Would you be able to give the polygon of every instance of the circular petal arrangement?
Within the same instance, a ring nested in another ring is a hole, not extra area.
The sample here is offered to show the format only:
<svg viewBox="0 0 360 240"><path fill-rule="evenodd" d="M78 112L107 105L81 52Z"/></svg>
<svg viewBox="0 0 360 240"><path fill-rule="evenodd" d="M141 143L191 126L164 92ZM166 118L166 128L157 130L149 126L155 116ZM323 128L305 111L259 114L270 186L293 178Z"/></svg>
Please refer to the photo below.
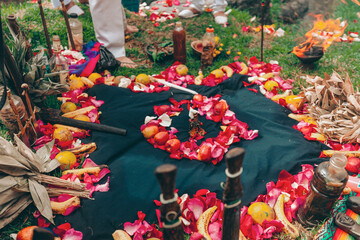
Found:
<svg viewBox="0 0 360 240"><path fill-rule="evenodd" d="M241 138L248 140L252 140L258 136L258 130L249 130L247 124L235 118L235 113L230 110L227 102L218 95L208 98L205 96L198 94L191 100L183 100L179 102L174 99L170 98L171 105L154 106L154 112L159 117L146 117L145 124L141 126L141 130L145 138L156 148L162 149L170 153L170 157L176 159L180 159L184 157L193 160L198 160L206 162L211 161L214 165L221 161L224 155L232 143L239 142ZM175 134L179 131L171 126L171 117L179 115L183 110L182 105L186 104L191 120L194 114L197 114L222 125L218 136L206 139L198 146L197 141L203 138L205 134L204 130L192 132L188 141L181 142ZM170 126L170 130L165 128Z"/></svg>

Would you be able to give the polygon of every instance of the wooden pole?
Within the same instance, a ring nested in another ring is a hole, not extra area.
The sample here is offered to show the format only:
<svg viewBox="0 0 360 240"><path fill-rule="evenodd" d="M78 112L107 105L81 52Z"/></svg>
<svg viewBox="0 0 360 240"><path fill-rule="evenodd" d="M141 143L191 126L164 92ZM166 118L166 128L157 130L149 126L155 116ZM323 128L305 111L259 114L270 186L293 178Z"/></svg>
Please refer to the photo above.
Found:
<svg viewBox="0 0 360 240"><path fill-rule="evenodd" d="M40 117L44 122L48 122L52 124L61 124L63 125L76 127L81 129L85 129L98 131L111 133L121 135L126 135L127 131L126 129L119 128L106 125L89 122L82 121L69 118L60 116L60 111L56 109L40 109L42 110L38 113Z"/></svg>
<svg viewBox="0 0 360 240"><path fill-rule="evenodd" d="M51 58L53 54L52 52L52 48L50 39L47 27L47 25L43 9L42 5L42 1L40 0L38 0L38 3L41 17L43 26L44 32L46 39L48 51L49 58Z"/></svg>
<svg viewBox="0 0 360 240"><path fill-rule="evenodd" d="M62 10L64 17L67 29L72 50L75 50L75 44L73 38L72 32L70 26L67 14L67 12L64 2L64 0L60 0L62 6Z"/></svg>
<svg viewBox="0 0 360 240"><path fill-rule="evenodd" d="M19 26L14 15L8 15L7 18L9 25L12 31L14 32L16 36L22 36L24 39L26 46L26 51L25 60L27 61L32 58L32 54L31 45L29 41L27 39L25 34L21 31Z"/></svg>
<svg viewBox="0 0 360 240"><path fill-rule="evenodd" d="M223 196L224 208L223 219L223 223L222 240L239 240L240 224L240 210L241 198L243 194L243 190L241 180L242 167L245 151L243 148L233 148L225 155L225 159L227 166L226 173L227 177L227 181L225 187Z"/></svg>
<svg viewBox="0 0 360 240"><path fill-rule="evenodd" d="M161 191L160 200L162 204L160 207L161 214L160 219L163 224L163 240L184 240L184 234L182 224L179 218L181 215L180 207L177 201L177 195L175 192L175 181L177 169L176 165L169 164L165 164L156 168L155 172L155 176L156 176L160 185Z"/></svg>
<svg viewBox="0 0 360 240"><path fill-rule="evenodd" d="M263 62L263 53L264 37L264 20L265 16L264 11L265 4L264 0L262 0L261 3L261 62Z"/></svg>

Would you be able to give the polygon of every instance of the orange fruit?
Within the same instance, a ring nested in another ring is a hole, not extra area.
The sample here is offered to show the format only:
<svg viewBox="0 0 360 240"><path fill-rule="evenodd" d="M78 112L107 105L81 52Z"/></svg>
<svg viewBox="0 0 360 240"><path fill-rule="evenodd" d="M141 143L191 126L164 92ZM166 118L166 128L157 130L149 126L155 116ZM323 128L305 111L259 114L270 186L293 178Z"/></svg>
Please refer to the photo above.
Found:
<svg viewBox="0 0 360 240"><path fill-rule="evenodd" d="M87 122L91 122L90 118L86 115L83 115L81 114L74 117L75 120L79 120Z"/></svg>
<svg viewBox="0 0 360 240"><path fill-rule="evenodd" d="M188 71L187 65L186 67L184 64L181 64L177 66L175 70L177 71L175 72L181 76L183 76L187 75Z"/></svg>
<svg viewBox="0 0 360 240"><path fill-rule="evenodd" d="M216 78L223 78L224 76L224 72L222 70L218 69L215 70L210 73L216 76L214 77Z"/></svg>
<svg viewBox="0 0 360 240"><path fill-rule="evenodd" d="M87 78L90 80L94 83L95 83L97 79L103 77L98 73L93 73Z"/></svg>
<svg viewBox="0 0 360 240"><path fill-rule="evenodd" d="M264 85L264 87L267 91L271 91L275 88L278 88L279 86L277 82L273 80L271 80L267 81Z"/></svg>
<svg viewBox="0 0 360 240"><path fill-rule="evenodd" d="M59 153L54 157L59 161L61 169L69 169L73 168L73 167L77 161L76 155L74 153L67 151L63 151Z"/></svg>
<svg viewBox="0 0 360 240"><path fill-rule="evenodd" d="M70 102L66 102L62 104L60 108L60 109L62 113L66 113L74 111L78 108L77 107L74 103Z"/></svg>
<svg viewBox="0 0 360 240"><path fill-rule="evenodd" d="M71 141L73 140L73 136L70 130L63 128L59 128L55 129L55 130L53 134L53 138L58 139L60 141Z"/></svg>
<svg viewBox="0 0 360 240"><path fill-rule="evenodd" d="M263 202L255 202L250 205L248 209L248 214L252 216L253 220L257 223L261 225L262 224L264 220L266 220L270 221L275 219L275 213L273 209L267 204Z"/></svg>
<svg viewBox="0 0 360 240"><path fill-rule="evenodd" d="M85 86L83 82L79 79L81 78L75 78L71 80L70 79L69 85L70 83L70 90L73 90L83 88Z"/></svg>
<svg viewBox="0 0 360 240"><path fill-rule="evenodd" d="M135 82L140 83L146 85L148 85L150 82L150 77L146 74L140 74L136 77Z"/></svg>

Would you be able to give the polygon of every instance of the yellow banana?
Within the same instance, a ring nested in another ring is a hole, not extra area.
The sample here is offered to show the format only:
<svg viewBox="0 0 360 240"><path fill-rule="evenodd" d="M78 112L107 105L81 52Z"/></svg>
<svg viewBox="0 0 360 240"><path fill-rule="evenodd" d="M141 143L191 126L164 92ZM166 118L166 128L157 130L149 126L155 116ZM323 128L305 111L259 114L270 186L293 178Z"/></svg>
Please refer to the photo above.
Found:
<svg viewBox="0 0 360 240"><path fill-rule="evenodd" d="M76 196L71 198L66 201L62 202L58 202L50 201L51 206L53 213L58 214L63 214L65 213L67 208L73 206L79 206L80 204L80 198Z"/></svg>
<svg viewBox="0 0 360 240"><path fill-rule="evenodd" d="M323 154L328 157L332 157L335 153L340 153L346 156L347 157L358 157L359 159L360 155L360 151L343 151L329 150L325 150L321 152L323 153Z"/></svg>
<svg viewBox="0 0 360 240"><path fill-rule="evenodd" d="M209 221L210 223L211 218L215 212L217 208L217 206L214 206L210 208L203 212L197 221L197 228L199 233L203 235L206 240L211 240L211 238L208 231Z"/></svg>
<svg viewBox="0 0 360 240"><path fill-rule="evenodd" d="M95 85L94 84L92 81L85 77L81 77L80 79L84 84L90 88L91 88Z"/></svg>
<svg viewBox="0 0 360 240"><path fill-rule="evenodd" d="M299 121L299 122L303 120L308 123L312 124L317 125L316 121L311 117L303 114L294 114L292 113L288 115L288 117L293 119Z"/></svg>
<svg viewBox="0 0 360 240"><path fill-rule="evenodd" d="M221 70L226 73L227 77L231 77L232 76L234 72L233 69L228 66L224 66L220 67Z"/></svg>
<svg viewBox="0 0 360 240"><path fill-rule="evenodd" d="M309 137L314 138L318 141L325 141L326 140L325 136L319 133L311 133L311 136Z"/></svg>
<svg viewBox="0 0 360 240"><path fill-rule="evenodd" d="M242 68L242 72L241 70L240 74L245 75L248 73L248 68L246 64L242 62L240 64Z"/></svg>
<svg viewBox="0 0 360 240"><path fill-rule="evenodd" d="M114 240L132 240L128 233L122 230L116 230L112 235Z"/></svg>
<svg viewBox="0 0 360 240"><path fill-rule="evenodd" d="M299 236L299 232L297 228L292 224L289 222L285 215L284 208L285 197L287 197L286 194L282 193L278 198L274 207L274 210L276 214L276 218L282 222L284 226L284 231L288 234L293 238L297 238Z"/></svg>

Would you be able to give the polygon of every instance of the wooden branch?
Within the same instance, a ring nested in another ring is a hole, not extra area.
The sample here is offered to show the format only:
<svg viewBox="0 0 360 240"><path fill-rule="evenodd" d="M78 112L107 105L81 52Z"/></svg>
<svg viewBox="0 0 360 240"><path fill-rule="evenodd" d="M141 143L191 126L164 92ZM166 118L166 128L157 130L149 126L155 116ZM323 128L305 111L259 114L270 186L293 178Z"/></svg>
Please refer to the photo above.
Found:
<svg viewBox="0 0 360 240"><path fill-rule="evenodd" d="M52 48L50 39L47 27L46 19L45 18L41 0L38 0L38 3L41 17L43 26L44 32L46 38L47 46L48 50L49 58L51 58L53 54L52 53Z"/></svg>
<svg viewBox="0 0 360 240"><path fill-rule="evenodd" d="M73 50L77 49L75 48L75 44L74 42L72 33L69 22L67 14L67 12L64 2L64 0L60 0L62 6L62 10L64 17L68 33L69 37L68 35L71 45L71 49Z"/></svg>
<svg viewBox="0 0 360 240"><path fill-rule="evenodd" d="M26 51L25 60L27 61L32 58L32 54L31 45L29 41L28 41L26 36L24 32L21 31L19 26L14 15L8 15L7 18L9 25L11 29L15 34L17 36L22 36L24 39L26 46Z"/></svg>
<svg viewBox="0 0 360 240"><path fill-rule="evenodd" d="M126 129L118 128L106 125L82 121L64 117L60 116L60 110L52 109L42 109L39 113L39 114L41 118L44 122L48 122L52 124L62 124L64 125L76 127L82 129L92 130L104 132L112 133L125 136L127 131Z"/></svg>
<svg viewBox="0 0 360 240"><path fill-rule="evenodd" d="M163 224L163 228L162 228L164 240L184 240L184 234L182 224L179 218L181 215L180 207L177 201L177 194L175 194L175 182L177 167L174 165L169 164L165 164L156 168L155 172L155 176L156 176L160 185L161 191L160 199L162 203L160 210L161 214L160 219Z"/></svg>
<svg viewBox="0 0 360 240"><path fill-rule="evenodd" d="M222 239L233 240L239 240L240 218L240 207L241 199L243 192L240 175L241 177L243 158L244 160L245 150L242 148L233 148L225 155L225 159L227 166L226 174L227 176L227 180L224 191L223 200L224 204L223 223Z"/></svg>

